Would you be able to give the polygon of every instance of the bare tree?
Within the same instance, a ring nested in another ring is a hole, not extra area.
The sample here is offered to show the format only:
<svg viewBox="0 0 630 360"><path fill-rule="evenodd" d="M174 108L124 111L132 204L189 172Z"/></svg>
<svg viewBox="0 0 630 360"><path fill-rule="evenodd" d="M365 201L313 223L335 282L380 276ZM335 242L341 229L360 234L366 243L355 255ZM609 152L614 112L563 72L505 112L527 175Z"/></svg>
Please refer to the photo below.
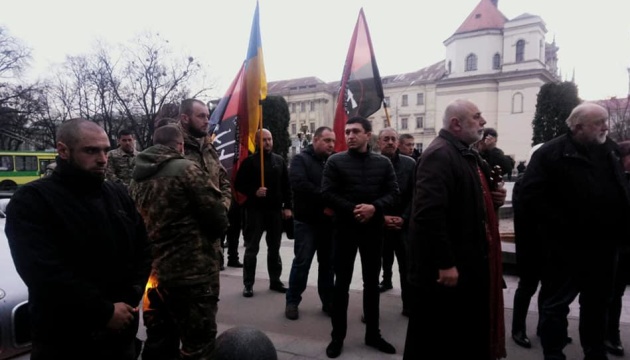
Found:
<svg viewBox="0 0 630 360"><path fill-rule="evenodd" d="M630 95L625 98L619 98L613 97L607 100L600 100L598 103L606 108L609 114L609 135L613 140L618 141L630 140Z"/></svg>

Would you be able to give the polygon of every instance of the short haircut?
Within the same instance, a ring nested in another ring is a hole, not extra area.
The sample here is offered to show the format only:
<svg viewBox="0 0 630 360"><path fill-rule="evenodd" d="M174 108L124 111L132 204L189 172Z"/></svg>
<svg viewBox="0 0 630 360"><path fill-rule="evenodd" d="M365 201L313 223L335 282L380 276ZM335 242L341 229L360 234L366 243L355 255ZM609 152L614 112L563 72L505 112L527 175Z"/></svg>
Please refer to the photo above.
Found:
<svg viewBox="0 0 630 360"><path fill-rule="evenodd" d="M398 135L398 133L394 128L390 127L386 127L382 129L381 129L378 134L379 139L380 138L383 132L388 131L392 131L396 134Z"/></svg>
<svg viewBox="0 0 630 360"><path fill-rule="evenodd" d="M345 125L358 123L361 124L365 132L371 132L372 130L372 124L365 118L360 116L356 116L348 119Z"/></svg>
<svg viewBox="0 0 630 360"><path fill-rule="evenodd" d="M624 157L630 155L630 140L626 140L618 143L619 148L621 157Z"/></svg>
<svg viewBox="0 0 630 360"><path fill-rule="evenodd" d="M169 125L177 124L177 120L169 117L164 117L159 119L158 119L155 125L155 129L157 130L159 128L164 126Z"/></svg>
<svg viewBox="0 0 630 360"><path fill-rule="evenodd" d="M325 131L333 131L330 127L324 126L320 126L322 127L317 128L314 133L314 137L320 137L323 133Z"/></svg>
<svg viewBox="0 0 630 360"><path fill-rule="evenodd" d="M161 145L168 146L174 148L177 146L178 140L182 140L183 136L180 130L177 126L173 125L167 125L157 128L153 135L153 145Z"/></svg>
<svg viewBox="0 0 630 360"><path fill-rule="evenodd" d="M198 103L204 106L208 106L202 101L197 99L191 98L182 101L179 108L179 115L180 117L183 113L189 116L192 116L193 107L194 103Z"/></svg>
<svg viewBox="0 0 630 360"><path fill-rule="evenodd" d="M75 146L79 139L81 131L84 129L96 130L97 129L103 130L99 125L91 121L87 120L83 118L76 118L65 121L58 128L56 134L56 142L63 142L66 146L71 147Z"/></svg>
<svg viewBox="0 0 630 360"><path fill-rule="evenodd" d="M122 129L118 132L118 136L119 140L122 136L126 136L129 135L133 136L133 134L131 130L127 129Z"/></svg>
<svg viewBox="0 0 630 360"><path fill-rule="evenodd" d="M409 139L414 141L415 143L415 138L410 134L401 134L399 137L399 142L403 142L405 140Z"/></svg>
<svg viewBox="0 0 630 360"><path fill-rule="evenodd" d="M483 138L485 138L489 135L494 137L497 138L498 136L498 135L497 131L493 128L484 128L483 134Z"/></svg>

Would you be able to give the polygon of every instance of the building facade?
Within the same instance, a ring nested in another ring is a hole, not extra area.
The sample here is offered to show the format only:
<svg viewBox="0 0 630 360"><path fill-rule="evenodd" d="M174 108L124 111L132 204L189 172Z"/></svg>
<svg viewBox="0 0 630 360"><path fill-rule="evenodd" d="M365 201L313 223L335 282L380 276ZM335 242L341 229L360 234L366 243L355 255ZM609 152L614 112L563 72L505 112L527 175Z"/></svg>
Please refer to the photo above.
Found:
<svg viewBox="0 0 630 360"><path fill-rule="evenodd" d="M486 126L496 128L499 134L499 147L517 161L526 159L531 147L532 135L532 122L535 112L537 95L541 86L548 82L559 81L557 63L557 48L555 41L547 42L545 38L547 31L544 21L536 15L524 14L510 20L502 14L494 0L481 0L456 31L444 41L445 59L415 72L382 77L387 109L382 108L369 117L375 133L389 124L400 133L408 133L414 136L417 148L421 150L433 140L442 126L442 115L448 103L457 98L465 98L477 103L487 122ZM289 133L292 139L298 139L298 134L312 133L317 127L325 125L332 127L340 82L326 83L314 76L268 83L268 95L284 96L289 106L290 118ZM299 147L293 146L291 152L299 152Z"/></svg>

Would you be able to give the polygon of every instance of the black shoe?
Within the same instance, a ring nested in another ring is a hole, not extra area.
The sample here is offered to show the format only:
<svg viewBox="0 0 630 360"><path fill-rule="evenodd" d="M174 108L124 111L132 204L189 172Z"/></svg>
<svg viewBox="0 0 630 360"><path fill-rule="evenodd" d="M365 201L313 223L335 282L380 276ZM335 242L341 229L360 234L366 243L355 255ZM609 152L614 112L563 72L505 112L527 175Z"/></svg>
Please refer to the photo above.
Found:
<svg viewBox="0 0 630 360"><path fill-rule="evenodd" d="M614 341L610 340L605 340L604 344L607 352L613 355L618 356L624 356L624 348L622 344L619 340Z"/></svg>
<svg viewBox="0 0 630 360"><path fill-rule="evenodd" d="M512 339L520 346L526 348L531 348L531 342L523 330L515 331L512 335Z"/></svg>
<svg viewBox="0 0 630 360"><path fill-rule="evenodd" d="M275 283L271 283L269 287L270 290L282 293L286 293L287 292L287 288L285 286L282 282L273 282Z"/></svg>
<svg viewBox="0 0 630 360"><path fill-rule="evenodd" d="M366 345L377 349L382 352L389 354L395 354L396 352L394 346L389 343L381 337L378 338L370 340L366 339L365 343Z"/></svg>
<svg viewBox="0 0 630 360"><path fill-rule="evenodd" d="M343 345L343 341L341 340L332 340L326 349L326 355L330 358L336 358L341 354Z"/></svg>
<svg viewBox="0 0 630 360"><path fill-rule="evenodd" d="M298 305L294 304L287 304L285 308L285 317L291 320L296 320L299 318L299 314Z"/></svg>
<svg viewBox="0 0 630 360"><path fill-rule="evenodd" d="M393 289L393 285L392 285L391 281L384 281L380 283L379 287L379 291L382 292L384 292Z"/></svg>
<svg viewBox="0 0 630 360"><path fill-rule="evenodd" d="M243 264L238 260L233 260L235 261L229 260L227 264L228 267L241 268L243 268Z"/></svg>
<svg viewBox="0 0 630 360"><path fill-rule="evenodd" d="M252 286L245 286L243 292L243 296L246 297L253 297L253 295L254 295Z"/></svg>

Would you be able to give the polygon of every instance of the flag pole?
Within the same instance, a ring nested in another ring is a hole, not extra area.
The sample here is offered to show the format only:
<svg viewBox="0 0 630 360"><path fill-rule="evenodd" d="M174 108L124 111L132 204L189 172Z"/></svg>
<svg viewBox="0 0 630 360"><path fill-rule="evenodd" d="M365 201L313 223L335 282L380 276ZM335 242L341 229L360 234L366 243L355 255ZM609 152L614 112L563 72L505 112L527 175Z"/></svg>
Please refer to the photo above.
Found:
<svg viewBox="0 0 630 360"><path fill-rule="evenodd" d="M386 118L386 127L391 127L391 122L389 113L387 109L388 109L388 106L385 100L383 100L383 105Z"/></svg>
<svg viewBox="0 0 630 360"><path fill-rule="evenodd" d="M260 122L259 120L259 130L258 128L259 137L258 142L259 140L260 161L261 175L261 187L265 187L264 170L263 137L263 130L262 132L263 127L262 106L262 100L259 100L259 104L258 109Z"/></svg>

